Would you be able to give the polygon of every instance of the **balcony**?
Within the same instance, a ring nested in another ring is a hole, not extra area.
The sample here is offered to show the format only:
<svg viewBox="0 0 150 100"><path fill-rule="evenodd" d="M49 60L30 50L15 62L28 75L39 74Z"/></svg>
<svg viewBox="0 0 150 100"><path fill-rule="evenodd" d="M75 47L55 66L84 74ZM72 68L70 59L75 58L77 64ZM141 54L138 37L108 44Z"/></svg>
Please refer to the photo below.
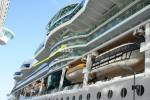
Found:
<svg viewBox="0 0 150 100"><path fill-rule="evenodd" d="M30 68L30 64L23 64L21 67L22 71L24 69L29 69Z"/></svg>
<svg viewBox="0 0 150 100"><path fill-rule="evenodd" d="M144 2L140 4L135 7L133 7L135 8L131 10L124 14L124 15L117 18L112 22L110 23L106 26L102 28L97 32L88 37L88 41L90 41L96 38L100 35L104 33L112 28L125 20L134 14L139 11L143 8L150 4L150 0L145 0ZM116 14L118 12L129 4L135 0L129 0L131 1L127 2L128 3L122 6L124 7L121 7L118 11L117 9ZM109 19L110 19L110 17L114 15L112 15L109 17L107 18L101 22L100 23L99 25L101 25ZM91 31L92 31L97 28L96 26L93 30L92 28ZM114 14L115 16L115 13Z"/></svg>
<svg viewBox="0 0 150 100"><path fill-rule="evenodd" d="M18 71L19 72L15 72L14 75L15 76L21 76L22 74L22 73Z"/></svg>
<svg viewBox="0 0 150 100"><path fill-rule="evenodd" d="M67 47L66 50L68 47L77 46L75 45L80 45L87 44L87 41L82 39L76 39L75 41L69 40L71 41L67 41L67 43L64 43ZM60 47L61 49L61 47L63 44L63 43L61 44L56 47L51 49L50 51L50 55L57 51Z"/></svg>
<svg viewBox="0 0 150 100"><path fill-rule="evenodd" d="M61 9L52 19L49 23L47 27L47 28L51 27L53 23L55 23L58 19L62 19L60 18L62 17L68 13L69 12L73 10L78 4L79 3L74 3L76 4L72 4Z"/></svg>
<svg viewBox="0 0 150 100"><path fill-rule="evenodd" d="M67 53L69 52L64 53L63 55L58 57L59 58L54 59L54 62L60 61L60 60L72 57L81 56L85 54L87 52L85 51L78 50L77 52L72 52L74 51Z"/></svg>
<svg viewBox="0 0 150 100"><path fill-rule="evenodd" d="M21 80L21 79L23 75L20 71L18 71L14 73L14 79L17 81Z"/></svg>
<svg viewBox="0 0 150 100"><path fill-rule="evenodd" d="M72 13L67 15L60 19L55 22L54 24L47 27L49 32L48 33L47 35L49 35L49 34L53 29L62 24L70 20L79 10L83 7L85 0L83 0L79 5L78 4L76 8L75 6L75 8L72 12Z"/></svg>

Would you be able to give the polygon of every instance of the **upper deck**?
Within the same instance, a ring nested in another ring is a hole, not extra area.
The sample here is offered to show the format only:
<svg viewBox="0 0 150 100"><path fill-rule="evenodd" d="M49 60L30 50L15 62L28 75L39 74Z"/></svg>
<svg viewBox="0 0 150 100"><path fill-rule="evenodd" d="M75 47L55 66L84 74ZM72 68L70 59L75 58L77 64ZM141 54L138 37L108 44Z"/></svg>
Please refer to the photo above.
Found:
<svg viewBox="0 0 150 100"><path fill-rule="evenodd" d="M133 0L112 0L84 0L79 4L68 14L56 21L54 25L51 25L51 27L49 31L48 29L48 33L45 39L45 41L36 52L35 57L38 61L42 60L47 57L49 53L49 49L50 49L66 34L71 33L84 33L84 35L88 35L88 34L90 30L94 30L95 26L100 26L100 23L105 20L107 19L105 18L110 19L114 15L119 12L127 6L128 6L135 1Z"/></svg>

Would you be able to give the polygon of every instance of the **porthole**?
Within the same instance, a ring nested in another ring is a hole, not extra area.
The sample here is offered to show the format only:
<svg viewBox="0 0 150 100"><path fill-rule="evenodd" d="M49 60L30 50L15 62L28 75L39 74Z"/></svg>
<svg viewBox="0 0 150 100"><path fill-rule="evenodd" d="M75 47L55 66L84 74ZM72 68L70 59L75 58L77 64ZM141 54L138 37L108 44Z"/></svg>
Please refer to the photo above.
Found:
<svg viewBox="0 0 150 100"><path fill-rule="evenodd" d="M127 93L127 89L126 88L122 88L121 92L121 96L122 98L126 97Z"/></svg>
<svg viewBox="0 0 150 100"><path fill-rule="evenodd" d="M69 98L68 96L66 100L69 100Z"/></svg>
<svg viewBox="0 0 150 100"><path fill-rule="evenodd" d="M75 100L75 96L73 96L72 100Z"/></svg>
<svg viewBox="0 0 150 100"><path fill-rule="evenodd" d="M136 92L138 96L142 96L144 93L144 87L141 85L137 85L136 88Z"/></svg>
<svg viewBox="0 0 150 100"><path fill-rule="evenodd" d="M108 99L111 99L113 95L113 91L111 90L109 90L108 93L107 97L108 95Z"/></svg>
<svg viewBox="0 0 150 100"><path fill-rule="evenodd" d="M79 98L79 100L82 100L82 95L80 95Z"/></svg>
<svg viewBox="0 0 150 100"><path fill-rule="evenodd" d="M90 99L91 96L89 92L87 95L87 100L91 100Z"/></svg>
<svg viewBox="0 0 150 100"><path fill-rule="evenodd" d="M98 92L97 95L97 100L100 100L101 96L101 92Z"/></svg>

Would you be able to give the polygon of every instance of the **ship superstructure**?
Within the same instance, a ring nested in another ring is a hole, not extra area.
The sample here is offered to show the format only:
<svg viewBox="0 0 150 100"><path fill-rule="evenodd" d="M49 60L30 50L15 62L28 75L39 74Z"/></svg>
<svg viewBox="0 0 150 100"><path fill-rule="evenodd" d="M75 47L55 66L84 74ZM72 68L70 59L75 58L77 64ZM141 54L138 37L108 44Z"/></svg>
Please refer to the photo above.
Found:
<svg viewBox="0 0 150 100"><path fill-rule="evenodd" d="M150 97L149 94L150 93L148 83L149 85L150 65L150 50L149 46L150 38L150 0L84 0L80 3L71 4L61 9L49 22L47 26L47 34L44 43L42 43L35 53L34 58L30 63L25 61L21 67L21 72L16 72L14 77L16 81L15 86L11 92L11 93L15 98L17 100L85 100L108 100L106 99L115 100L149 100Z"/></svg>

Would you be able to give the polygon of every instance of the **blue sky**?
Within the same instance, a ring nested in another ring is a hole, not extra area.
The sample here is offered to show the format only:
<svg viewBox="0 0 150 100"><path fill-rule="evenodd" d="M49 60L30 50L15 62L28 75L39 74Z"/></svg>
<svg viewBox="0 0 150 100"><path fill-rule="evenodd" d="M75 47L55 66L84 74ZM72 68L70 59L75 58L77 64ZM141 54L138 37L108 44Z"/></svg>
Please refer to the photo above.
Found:
<svg viewBox="0 0 150 100"><path fill-rule="evenodd" d="M1 79L0 86L0 100L6 100L6 94L10 92L14 85L13 75L15 71L19 70L20 67L24 60L26 60L30 58L34 55L35 50L38 48L39 44L43 42L46 33L46 29L45 28L50 19L52 18L57 11L68 4L76 2L80 2L81 0L33 0L11 0L10 6L8 12L5 23L5 27L6 27L13 31L16 35L14 39L8 42L8 44L4 46L0 46L0 72L0 81Z"/></svg>

